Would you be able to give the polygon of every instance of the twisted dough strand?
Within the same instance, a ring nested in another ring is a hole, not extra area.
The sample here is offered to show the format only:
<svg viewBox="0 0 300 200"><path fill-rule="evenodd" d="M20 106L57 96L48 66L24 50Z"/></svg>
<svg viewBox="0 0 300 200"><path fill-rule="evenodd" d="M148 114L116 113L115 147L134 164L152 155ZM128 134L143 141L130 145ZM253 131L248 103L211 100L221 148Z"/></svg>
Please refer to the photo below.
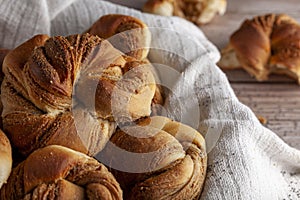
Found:
<svg viewBox="0 0 300 200"><path fill-rule="evenodd" d="M6 185L1 189L0 194L1 199L44 199L97 199L118 200L122 200L122 192L119 185L116 181L112 174L108 171L106 167L94 159L83 154L61 146L55 145L51 145L35 151L24 161L17 166L13 171Z"/></svg>
<svg viewBox="0 0 300 200"><path fill-rule="evenodd" d="M101 159L105 159L124 192L125 199L196 199L200 196L206 173L206 166L207 158L205 150L205 143L203 137L195 130L187 126L164 117L158 116L141 120L136 126L123 127L117 130L111 139L112 145L108 145L101 153Z"/></svg>

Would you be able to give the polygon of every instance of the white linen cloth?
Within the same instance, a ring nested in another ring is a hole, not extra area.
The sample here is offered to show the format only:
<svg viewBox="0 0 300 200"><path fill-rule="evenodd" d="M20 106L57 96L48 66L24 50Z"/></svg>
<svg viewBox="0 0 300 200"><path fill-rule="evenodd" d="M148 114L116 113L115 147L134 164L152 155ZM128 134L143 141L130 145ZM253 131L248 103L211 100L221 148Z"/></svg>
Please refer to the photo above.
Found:
<svg viewBox="0 0 300 200"><path fill-rule="evenodd" d="M102 15L116 13L131 15L139 18L148 24L152 31L153 39L150 52L151 62L163 64L168 69L176 69L174 77L160 72L161 79L170 86L173 93L167 98L166 109L169 117L188 124L205 134L209 155L207 176L203 192L200 199L280 199L300 199L300 152L284 143L276 134L262 126L249 108L239 102L230 86L226 77L215 64L220 57L217 49L205 37L199 28L184 20L174 17L162 17L142 13L136 10L116 5L107 1L93 0L29 0L25 1L13 0L2 0L0 4L0 48L13 48L36 34L65 35L80 33L85 30Z"/></svg>

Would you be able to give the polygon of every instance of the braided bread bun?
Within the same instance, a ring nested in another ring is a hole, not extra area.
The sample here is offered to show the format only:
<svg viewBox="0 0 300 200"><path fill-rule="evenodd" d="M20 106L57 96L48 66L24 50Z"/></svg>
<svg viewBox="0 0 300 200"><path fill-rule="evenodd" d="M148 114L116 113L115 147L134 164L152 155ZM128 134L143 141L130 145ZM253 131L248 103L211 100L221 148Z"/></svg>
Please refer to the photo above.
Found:
<svg viewBox="0 0 300 200"><path fill-rule="evenodd" d="M222 50L222 57L218 64L222 69L228 69L243 68L251 75L255 76L257 80L262 81L268 79L269 74L273 73L278 74L285 74L295 79L300 83L300 47L299 43L300 37L300 25L292 18L284 14L269 14L262 16L257 16L250 20L246 20L237 31L232 34L230 38L230 42L228 46Z"/></svg>
<svg viewBox="0 0 300 200"><path fill-rule="evenodd" d="M0 192L0 199L9 199L14 200L25 199L47 199L51 200L58 199L100 199L115 200L122 199L122 192L119 185L111 173L107 169L107 168L96 160L84 154L62 146L55 145L51 145L35 151L27 157L27 159L14 168L12 173L8 180L7 184L3 186Z"/></svg>
<svg viewBox="0 0 300 200"><path fill-rule="evenodd" d="M85 32L98 36L101 38L107 39L114 47L120 50L127 55L133 57L146 63L151 67L152 66L147 58L149 52L151 41L151 33L146 24L140 20L134 17L126 15L116 14L109 14L101 17ZM156 114L160 113L160 106L158 105L163 105L164 99L163 95L163 91L159 84L156 88L154 96L152 100L152 114ZM155 77L157 83L160 83L160 80L155 68L153 66L152 70Z"/></svg>
<svg viewBox="0 0 300 200"><path fill-rule="evenodd" d="M4 133L0 129L0 189L5 182L6 184L6 181L10 174L12 167L12 152L10 143L8 139Z"/></svg>
<svg viewBox="0 0 300 200"><path fill-rule="evenodd" d="M87 34L64 37L60 36L50 38L45 35L38 35L16 48L7 55L3 64L3 69L5 76L2 86L3 118L3 126L12 142L22 154L27 155L35 149L52 144L62 145L93 156L102 149L116 128L116 121L120 122L135 120L145 116L149 116L151 112L151 102L156 88L154 76L146 64L129 56L124 56L108 42L98 37Z"/></svg>
<svg viewBox="0 0 300 200"><path fill-rule="evenodd" d="M213 18L217 14L223 15L226 11L227 1L225 0L148 0L144 6L143 11L160 15L167 16L178 16L186 19L199 25L209 23Z"/></svg>
<svg viewBox="0 0 300 200"><path fill-rule="evenodd" d="M140 120L137 126L129 126L118 129L111 139L111 141L101 153L101 158L110 165L112 171L124 192L125 199L197 199L200 195L204 181L206 172L207 158L205 148L205 142L200 133L190 127L161 116L152 117Z"/></svg>

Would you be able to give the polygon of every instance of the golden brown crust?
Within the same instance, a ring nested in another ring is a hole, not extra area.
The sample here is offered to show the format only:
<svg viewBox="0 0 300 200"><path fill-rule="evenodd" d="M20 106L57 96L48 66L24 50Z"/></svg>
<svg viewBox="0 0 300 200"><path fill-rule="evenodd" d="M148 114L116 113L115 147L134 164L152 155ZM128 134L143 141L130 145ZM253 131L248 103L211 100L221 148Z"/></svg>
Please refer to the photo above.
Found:
<svg viewBox="0 0 300 200"><path fill-rule="evenodd" d="M2 68L3 61L5 57L10 51L9 49L4 49L0 48L0 70L1 68L0 73L0 85L1 85L4 78L4 74ZM0 99L0 112L2 115L3 107L2 102ZM0 114L0 129L4 128L3 127L2 122L2 117ZM1 91L0 94L1 95ZM0 97L1 100L1 96Z"/></svg>
<svg viewBox="0 0 300 200"><path fill-rule="evenodd" d="M271 54L270 35L272 32L273 25L275 18L274 13L269 15L256 17L251 20L247 20L244 22L239 30L232 34L230 38L230 44L235 51L238 59L243 67L251 74L255 75L258 80L266 80L269 73L268 69L265 68Z"/></svg>
<svg viewBox="0 0 300 200"><path fill-rule="evenodd" d="M276 19L271 37L271 41L272 55L270 59L269 65L273 67L272 72L277 73L282 73L292 77L297 80L300 85L300 42L299 44L300 38L300 26L298 22L292 18L286 15L281 14Z"/></svg>
<svg viewBox="0 0 300 200"><path fill-rule="evenodd" d="M4 183L5 183L9 176L12 168L12 152L10 143L8 139L1 129L0 132L0 189Z"/></svg>
<svg viewBox="0 0 300 200"><path fill-rule="evenodd" d="M52 145L35 151L24 161L17 166L13 171L7 183L0 192L1 199L55 199L64 199L74 197L77 199L99 199L122 199L122 192L119 185L111 173L107 169L107 168L96 160L83 154L61 146L56 145Z"/></svg>
<svg viewBox="0 0 300 200"><path fill-rule="evenodd" d="M134 17L125 15L115 14L108 14L110 15L105 15L99 18L86 32L91 34L96 35L102 38L107 39L112 43L114 47L118 49L127 55L131 56L139 60L142 60L146 58L148 54L151 41L151 34L146 24L140 20Z"/></svg>
<svg viewBox="0 0 300 200"><path fill-rule="evenodd" d="M149 0L144 4L143 9L143 11L149 13L151 13L164 16L172 16L174 11L174 7L173 5L175 0Z"/></svg>
<svg viewBox="0 0 300 200"><path fill-rule="evenodd" d="M145 4L143 8L144 12L152 13L165 16L172 16L172 15L181 17L186 19L199 25L205 24L210 22L214 17L214 16L218 14L223 15L225 12L227 4L227 0L206 0L202 1L198 0L190 1L192 0L148 0Z"/></svg>
<svg viewBox="0 0 300 200"><path fill-rule="evenodd" d="M5 57L10 51L11 50L7 49L0 48L0 68L1 66L0 75L0 84L1 84L4 78L4 74L2 69L2 65Z"/></svg>
<svg viewBox="0 0 300 200"><path fill-rule="evenodd" d="M136 61L131 62L132 58L133 57L140 61L140 65L147 65L152 69L152 73L154 74L156 82L158 83L160 82L155 69L147 59L148 54L151 41L151 35L146 24L135 17L117 14L111 14L100 17L86 32L92 34L97 35L102 38L108 39L115 47L130 57L125 56L124 59L129 59L130 64L126 64L124 69L127 73L130 70L125 68L132 67L128 66L133 64L138 62ZM162 88L158 85L156 85L155 93L152 102L152 114L158 114L162 105L164 100ZM102 82L99 86L104 91L112 86L111 82ZM110 104L106 108L106 114L102 114L108 116L108 114L111 109ZM107 101L104 99L101 103L102 105L106 105ZM104 93L103 97L109 95L109 93Z"/></svg>
<svg viewBox="0 0 300 200"><path fill-rule="evenodd" d="M148 66L140 67L142 63L133 58L126 58L108 42L90 34L84 34L65 37L59 36L46 39L46 36L36 36L9 53L4 62L5 79L2 85L2 101L4 106L3 115L4 128L14 144L23 154L27 155L35 149L52 144L59 144L88 154L93 155L102 149L116 128L116 121L136 120L141 117L149 116L151 112L151 102L156 88L154 76ZM29 53L19 56L23 51L31 51L31 56ZM137 63L128 70L128 66L133 62Z"/></svg>
<svg viewBox="0 0 300 200"><path fill-rule="evenodd" d="M156 116L138 121L137 126L131 126L123 127L116 132L111 139L113 146L107 146L103 152L103 156L112 167L112 171L122 188L126 199L198 199L205 179L207 158L205 148L205 142L200 133L190 127L161 116ZM123 163L119 167L118 163ZM117 148L113 148L115 144Z"/></svg>
<svg viewBox="0 0 300 200"><path fill-rule="evenodd" d="M257 16L250 20L244 21L240 28L231 35L229 45L224 49L222 51L222 58L218 64L221 68L228 69L238 68L241 67L247 71L259 81L267 80L270 73L285 74L295 79L300 83L300 48L299 44L300 34L300 25L292 18L284 14L269 14L262 16Z"/></svg>
<svg viewBox="0 0 300 200"><path fill-rule="evenodd" d="M19 88L20 91L24 96L26 93L23 85L20 85L21 81L22 83L23 75L19 72L23 70L24 66L28 59L31 55L32 51L37 47L43 45L45 41L49 38L47 35L37 35L25 42L20 46L9 52L5 58L3 62L3 71L5 75L15 86Z"/></svg>

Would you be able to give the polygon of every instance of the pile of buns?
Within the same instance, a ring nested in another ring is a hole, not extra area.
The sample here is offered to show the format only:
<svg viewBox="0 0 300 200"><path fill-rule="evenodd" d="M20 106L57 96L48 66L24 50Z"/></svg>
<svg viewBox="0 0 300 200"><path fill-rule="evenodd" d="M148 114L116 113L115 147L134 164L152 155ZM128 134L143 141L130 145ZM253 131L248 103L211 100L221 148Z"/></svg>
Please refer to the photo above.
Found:
<svg viewBox="0 0 300 200"><path fill-rule="evenodd" d="M148 0L143 7L143 11L146 12L160 15L165 16L178 16L186 19L198 25L206 24L212 21L216 14L222 15L226 12L227 0Z"/></svg>
<svg viewBox="0 0 300 200"><path fill-rule="evenodd" d="M231 35L229 44L222 51L222 57L218 65L224 69L236 69L241 68L245 70L259 81L263 81L268 79L270 74L283 74L289 76L294 79L300 84L300 24L293 18L285 14L265 14L267 15L257 16L252 19L245 20L242 24L240 28Z"/></svg>
<svg viewBox="0 0 300 200"><path fill-rule="evenodd" d="M200 133L188 126L159 115L159 110L154 110L156 104L163 104L163 91L158 85L158 77L154 68L147 59L151 38L151 34L143 22L133 17L121 15L108 15L102 17L84 33L76 35L50 37L46 35L36 35L13 50L1 52L4 59L2 68L4 73L1 91L3 134L0 130L0 199L153 199L196 199L200 196L206 173L207 158L204 140Z"/></svg>

